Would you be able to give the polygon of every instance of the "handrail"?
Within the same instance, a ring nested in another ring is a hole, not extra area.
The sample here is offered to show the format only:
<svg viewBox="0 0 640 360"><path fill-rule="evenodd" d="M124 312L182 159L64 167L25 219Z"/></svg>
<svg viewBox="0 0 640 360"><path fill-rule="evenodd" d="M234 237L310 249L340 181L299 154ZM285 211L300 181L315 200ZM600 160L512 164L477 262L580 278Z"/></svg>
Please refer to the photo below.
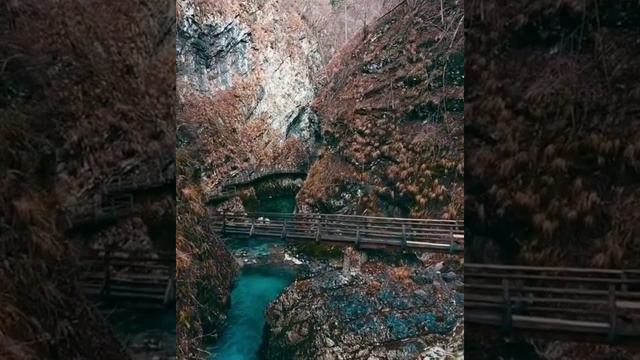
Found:
<svg viewBox="0 0 640 360"><path fill-rule="evenodd" d="M484 264L465 264L465 320L486 325L500 326L506 331L516 328L523 330L538 330L588 333L604 335L610 342L621 336L640 337L640 325L626 322L624 316L640 316L640 269L599 269L585 268Z"/></svg>
<svg viewBox="0 0 640 360"><path fill-rule="evenodd" d="M125 176L118 176L114 178L104 186L102 190L104 194L109 194L113 193L130 191L145 188L164 185L172 182L175 177L170 175L166 176L164 171L159 170L154 172L144 172L136 173Z"/></svg>
<svg viewBox="0 0 640 360"><path fill-rule="evenodd" d="M118 250L110 249L105 249L105 253L101 255L85 255L80 257L81 262L86 267L82 275L80 285L84 293L88 296L97 296L104 299L143 302L166 305L175 300L175 267L170 265L175 263L175 257L163 257L159 258L135 256L115 256L110 254Z"/></svg>
<svg viewBox="0 0 640 360"><path fill-rule="evenodd" d="M427 222L431 223L432 222L463 224L463 220L437 219L402 218L377 216L361 215L335 214L312 214L300 213L296 214L288 213L262 212L234 213L226 212L226 214L233 215L245 215L251 217L269 216L286 217L316 217L321 216L328 217L343 218L362 219L385 220L396 220L406 222L416 222L420 223Z"/></svg>
<svg viewBox="0 0 640 360"><path fill-rule="evenodd" d="M212 223L214 230L223 234L229 234L255 236L278 237L285 239L319 241L339 243L352 243L357 247L393 247L422 249L441 250L452 252L459 252L463 250L464 244L464 230L461 222L452 222L438 223L436 219L412 219L373 217L362 217L346 215L320 214L285 214L267 219L260 217L261 213L249 214L227 213L212 213Z"/></svg>

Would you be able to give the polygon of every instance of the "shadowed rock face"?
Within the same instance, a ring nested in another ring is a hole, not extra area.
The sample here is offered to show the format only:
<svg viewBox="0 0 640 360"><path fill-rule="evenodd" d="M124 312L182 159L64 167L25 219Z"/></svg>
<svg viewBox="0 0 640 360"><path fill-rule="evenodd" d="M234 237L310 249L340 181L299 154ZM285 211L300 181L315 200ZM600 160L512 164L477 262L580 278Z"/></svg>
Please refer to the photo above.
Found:
<svg viewBox="0 0 640 360"><path fill-rule="evenodd" d="M422 358L432 352L458 352L461 347L462 295L455 290L460 283L459 277L448 269L444 276L430 268L396 268L380 263L364 263L359 270L351 258L349 269L333 270L294 284L268 308L263 353L267 359L411 359Z"/></svg>

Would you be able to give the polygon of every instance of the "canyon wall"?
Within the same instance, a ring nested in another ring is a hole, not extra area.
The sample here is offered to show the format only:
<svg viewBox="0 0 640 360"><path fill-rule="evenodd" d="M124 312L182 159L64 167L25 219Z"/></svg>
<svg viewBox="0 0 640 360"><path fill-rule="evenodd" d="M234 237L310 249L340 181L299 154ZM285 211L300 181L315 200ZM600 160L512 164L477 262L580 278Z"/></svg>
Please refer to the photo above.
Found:
<svg viewBox="0 0 640 360"><path fill-rule="evenodd" d="M299 207L304 211L331 213L340 212L459 219L463 217L463 177L464 41L462 21L463 9L456 1L446 1L443 13L439 4L429 2L403 3L393 11L380 18L360 36L355 37L327 67L328 83L314 100L312 107L320 119L323 147L298 197Z"/></svg>
<svg viewBox="0 0 640 360"><path fill-rule="evenodd" d="M294 9L278 1L222 1L184 0L177 3L178 24L176 54L177 58L177 88L179 100L177 134L178 194L178 234L176 243L178 255L178 350L181 357L199 356L203 340L214 340L224 320L231 285L237 270L237 264L220 239L214 236L208 228L206 202L223 181L244 170L277 165L295 165L305 161L315 142L317 122L307 107L315 95L314 77L321 65L316 43L308 34L308 28ZM240 211L244 207L237 196L220 206Z"/></svg>

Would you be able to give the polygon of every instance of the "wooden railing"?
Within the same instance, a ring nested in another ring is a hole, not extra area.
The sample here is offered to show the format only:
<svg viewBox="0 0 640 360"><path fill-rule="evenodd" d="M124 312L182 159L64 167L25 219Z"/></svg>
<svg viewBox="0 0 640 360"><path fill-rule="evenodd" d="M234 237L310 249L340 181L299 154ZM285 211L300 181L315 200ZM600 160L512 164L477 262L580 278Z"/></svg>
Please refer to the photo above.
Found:
<svg viewBox="0 0 640 360"><path fill-rule="evenodd" d="M84 204L73 207L67 208L65 214L67 220L67 224L71 227L87 223L92 223L120 218L130 215L133 211L133 198L131 194L124 194L106 198L102 203L96 203Z"/></svg>
<svg viewBox="0 0 640 360"><path fill-rule="evenodd" d="M244 214L234 213L215 213L212 218L213 230L225 235L236 235L278 237L283 239L320 241L333 243L352 244L357 247L368 248L379 248L392 247L460 252L464 250L464 233L462 221L453 220L393 218L350 215L257 213Z"/></svg>
<svg viewBox="0 0 640 360"><path fill-rule="evenodd" d="M611 341L621 337L640 337L640 270L612 270L577 268L564 268L474 264L465 264L465 321L486 325L501 326L506 333L516 329L523 330L600 335Z"/></svg>
<svg viewBox="0 0 640 360"><path fill-rule="evenodd" d="M116 177L102 187L101 192L101 199L96 202L89 202L79 204L66 208L63 215L65 226L72 227L87 223L92 223L129 216L133 211L133 192L165 186L175 180L175 172L171 171L165 171L159 166L154 170L148 170L123 176Z"/></svg>
<svg viewBox="0 0 640 360"><path fill-rule="evenodd" d="M131 256L120 253L98 255L81 257L81 264L83 268L80 284L81 289L87 296L113 302L126 302L156 306L160 305L167 306L175 301L175 256L159 258Z"/></svg>
<svg viewBox="0 0 640 360"><path fill-rule="evenodd" d="M114 178L103 187L102 192L105 194L124 193L150 189L164 186L171 183L175 180L175 174L172 176L161 171L152 172L150 171L144 171L146 172L132 174L124 176L119 176Z"/></svg>
<svg viewBox="0 0 640 360"><path fill-rule="evenodd" d="M222 184L221 189L223 191L227 189L254 182L262 178L277 175L301 175L306 174L307 171L302 167L293 167L280 166L268 169L262 169L258 170L254 169L245 172L233 178Z"/></svg>

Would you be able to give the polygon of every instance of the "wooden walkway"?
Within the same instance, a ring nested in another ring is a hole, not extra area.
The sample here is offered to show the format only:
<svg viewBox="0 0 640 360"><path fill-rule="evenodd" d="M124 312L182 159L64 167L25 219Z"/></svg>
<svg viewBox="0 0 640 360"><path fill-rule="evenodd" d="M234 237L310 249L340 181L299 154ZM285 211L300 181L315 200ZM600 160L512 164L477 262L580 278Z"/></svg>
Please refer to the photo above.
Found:
<svg viewBox="0 0 640 360"><path fill-rule="evenodd" d="M471 264L465 264L465 322L500 327L507 333L514 331L594 335L608 341L612 341L630 337L640 337L640 270L612 270L577 268L564 268Z"/></svg>
<svg viewBox="0 0 640 360"><path fill-rule="evenodd" d="M222 184L221 188L224 189L236 187L250 184L268 177L283 176L302 176L307 174L307 170L301 167L286 167L280 166L268 169L253 169L246 171Z"/></svg>
<svg viewBox="0 0 640 360"><path fill-rule="evenodd" d="M306 176L307 170L303 167L277 167L269 169L263 169L259 170L255 169L248 170L221 184L221 185L212 196L209 197L208 202L219 202L230 198L234 196L238 193L239 189L268 178L281 177Z"/></svg>
<svg viewBox="0 0 640 360"><path fill-rule="evenodd" d="M123 176L119 176L112 179L102 189L103 194L108 195L120 193L128 193L162 187L170 184L175 181L175 174L167 174L164 172L159 170L154 172L148 172L136 173Z"/></svg>
<svg viewBox="0 0 640 360"><path fill-rule="evenodd" d="M86 256L81 258L82 272L80 284L81 289L88 297L102 301L118 303L129 303L137 306L154 307L167 306L174 303L176 294L175 287L175 256L159 258L129 256L128 254L115 253L111 255L101 254L103 255Z"/></svg>
<svg viewBox="0 0 640 360"><path fill-rule="evenodd" d="M102 187L100 201L92 203L85 203L75 206L67 208L64 215L65 223L68 228L72 228L80 225L97 223L116 219L129 216L134 212L134 206L133 193L166 186L175 181L175 173L171 174L159 169L156 171L150 171L142 173L136 173L114 178Z"/></svg>
<svg viewBox="0 0 640 360"><path fill-rule="evenodd" d="M91 224L113 220L131 215L134 211L133 198L132 194L122 194L124 195L111 196L98 203L84 204L66 209L65 217L67 227L71 228L82 225Z"/></svg>
<svg viewBox="0 0 640 360"><path fill-rule="evenodd" d="M436 250L454 253L462 252L464 248L464 237L463 222L459 220L448 220L393 218L347 215L319 214L296 214L262 213L241 214L233 213L217 213L212 216L213 230L224 235L257 236L281 238L287 240L303 240L356 246L358 248L390 248Z"/></svg>

